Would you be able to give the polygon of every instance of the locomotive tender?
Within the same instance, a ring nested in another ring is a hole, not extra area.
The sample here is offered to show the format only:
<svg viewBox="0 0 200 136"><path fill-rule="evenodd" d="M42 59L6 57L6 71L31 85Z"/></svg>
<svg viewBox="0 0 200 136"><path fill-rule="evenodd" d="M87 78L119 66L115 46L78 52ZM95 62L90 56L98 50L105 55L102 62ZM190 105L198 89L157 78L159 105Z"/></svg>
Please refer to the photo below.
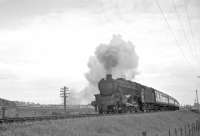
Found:
<svg viewBox="0 0 200 136"><path fill-rule="evenodd" d="M111 74L107 74L106 79L101 79L98 84L100 94L96 94L94 104L96 112L97 110L100 114L105 113L116 113L137 112L139 111L144 112L153 111L172 110L178 110L179 108L179 102L174 98L164 93L154 89L155 88L148 87L135 82L130 81L123 78L113 79Z"/></svg>

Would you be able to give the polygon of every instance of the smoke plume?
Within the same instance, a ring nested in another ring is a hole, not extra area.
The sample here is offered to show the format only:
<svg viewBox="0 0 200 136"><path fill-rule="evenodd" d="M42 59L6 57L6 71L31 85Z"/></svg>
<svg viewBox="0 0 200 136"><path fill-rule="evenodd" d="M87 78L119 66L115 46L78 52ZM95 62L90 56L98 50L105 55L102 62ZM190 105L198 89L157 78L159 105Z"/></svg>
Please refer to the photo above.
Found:
<svg viewBox="0 0 200 136"><path fill-rule="evenodd" d="M87 80L89 81L89 85L85 88L84 93L84 98L86 98L90 97L94 98L93 95L98 92L97 86L100 79L105 77L106 74L112 74L114 78L121 77L128 79L133 79L137 73L137 69L139 57L136 53L134 45L129 41L128 42L124 41L120 35L113 35L113 37L109 44L101 44L96 48L95 55L90 57L88 64L89 70L89 72L85 75Z"/></svg>
<svg viewBox="0 0 200 136"><path fill-rule="evenodd" d="M130 70L134 70L135 71L138 65L138 57L135 51L134 45L130 42L127 42L123 41L120 35L114 35L113 38L108 45L106 44L99 44L101 45L97 47L95 54L99 62L103 65L106 72L110 74L116 74L116 72L123 72L122 74L126 75L126 72ZM134 72L133 76L135 74Z"/></svg>

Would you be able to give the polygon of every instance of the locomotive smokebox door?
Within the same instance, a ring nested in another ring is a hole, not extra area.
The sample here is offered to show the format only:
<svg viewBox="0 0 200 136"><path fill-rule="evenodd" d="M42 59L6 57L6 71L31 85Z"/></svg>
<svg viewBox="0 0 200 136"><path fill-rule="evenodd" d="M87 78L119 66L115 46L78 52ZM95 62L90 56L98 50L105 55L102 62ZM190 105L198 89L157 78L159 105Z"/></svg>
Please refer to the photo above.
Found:
<svg viewBox="0 0 200 136"><path fill-rule="evenodd" d="M108 96L106 95L111 95L117 91L117 84L113 78L112 80L112 76L113 75L110 74L106 75L106 79L99 80L101 81L98 83L99 90L101 95Z"/></svg>

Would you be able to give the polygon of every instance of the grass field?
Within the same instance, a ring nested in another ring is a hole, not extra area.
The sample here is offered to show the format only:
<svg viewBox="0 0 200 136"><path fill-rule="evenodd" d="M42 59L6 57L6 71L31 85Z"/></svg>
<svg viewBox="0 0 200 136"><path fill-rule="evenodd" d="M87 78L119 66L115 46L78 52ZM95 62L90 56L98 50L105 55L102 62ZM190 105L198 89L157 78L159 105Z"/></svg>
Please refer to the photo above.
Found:
<svg viewBox="0 0 200 136"><path fill-rule="evenodd" d="M44 116L57 115L64 114L64 110L63 106L40 106L36 107L30 106L23 106L15 108L10 108L6 109L6 117L27 117ZM67 106L66 114L86 113L92 113L94 112L94 108L90 106L82 105L74 105L72 106ZM0 118L2 117L1 112L0 110Z"/></svg>
<svg viewBox="0 0 200 136"><path fill-rule="evenodd" d="M177 111L175 112L165 112L155 113L133 114L119 115L103 117L95 117L75 119L55 120L53 121L29 122L18 124L17 123L13 124L1 125L0 128L0 132L1 136L141 136L141 131L147 131L148 136L155 136L155 134L159 134L159 136L167 136L168 130L169 128L182 127L186 124L194 122L200 118L200 114L184 111Z"/></svg>

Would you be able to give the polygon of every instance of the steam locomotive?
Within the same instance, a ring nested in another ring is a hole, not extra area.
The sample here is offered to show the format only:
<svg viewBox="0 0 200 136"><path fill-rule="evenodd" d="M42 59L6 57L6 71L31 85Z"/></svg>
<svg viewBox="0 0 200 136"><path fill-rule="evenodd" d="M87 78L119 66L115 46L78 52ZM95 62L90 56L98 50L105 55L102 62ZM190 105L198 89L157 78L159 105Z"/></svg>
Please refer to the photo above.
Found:
<svg viewBox="0 0 200 136"><path fill-rule="evenodd" d="M107 113L117 113L136 112L148 112L153 111L174 110L178 110L179 108L179 102L174 98L164 93L153 88L142 85L138 83L127 80L123 78L113 79L111 74L108 74L105 79L101 79L98 84L98 86L100 93L95 95L95 100L92 104L95 106L95 110L99 112L100 114Z"/></svg>

